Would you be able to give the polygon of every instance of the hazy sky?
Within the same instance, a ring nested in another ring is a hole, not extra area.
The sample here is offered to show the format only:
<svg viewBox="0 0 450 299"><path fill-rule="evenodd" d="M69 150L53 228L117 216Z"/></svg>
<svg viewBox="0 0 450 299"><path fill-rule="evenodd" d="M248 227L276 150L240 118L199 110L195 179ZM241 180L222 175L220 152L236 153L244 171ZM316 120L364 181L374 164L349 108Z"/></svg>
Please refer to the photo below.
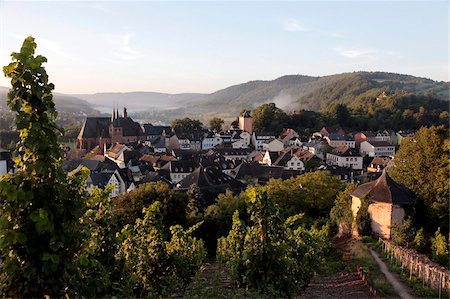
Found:
<svg viewBox="0 0 450 299"><path fill-rule="evenodd" d="M449 1L395 1L369 2L363 1L333 2L195 2L105 1L101 2L81 1L72 2L64 1L0 1L0 62L2 66L10 62L10 53L19 50L23 39L31 33L38 43L37 53L48 57L47 71L58 92L71 93L90 93L108 91L154 91L174 93L183 92L212 92L231 85L259 79L268 80L289 74L322 75L361 70L398 72L440 80L449 81ZM1 75L0 86L9 86L9 81Z"/></svg>

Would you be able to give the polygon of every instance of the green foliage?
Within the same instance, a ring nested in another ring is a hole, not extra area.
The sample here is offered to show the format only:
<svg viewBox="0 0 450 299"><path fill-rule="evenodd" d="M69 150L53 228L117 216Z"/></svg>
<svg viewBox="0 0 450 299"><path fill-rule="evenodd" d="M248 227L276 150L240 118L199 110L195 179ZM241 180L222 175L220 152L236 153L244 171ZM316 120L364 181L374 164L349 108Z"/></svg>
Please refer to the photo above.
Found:
<svg viewBox="0 0 450 299"><path fill-rule="evenodd" d="M320 230L313 228L308 230L297 224L303 215L298 214L284 220L277 205L268 196L267 188L251 188L246 191L248 195L247 207L250 218L246 225L240 218L237 210L233 216L233 224L228 236L218 240L217 256L219 261L226 265L233 279L239 284L251 289L255 289L271 296L291 296L299 293L302 288L306 286L317 268L323 260L323 256L328 247L328 228Z"/></svg>
<svg viewBox="0 0 450 299"><path fill-rule="evenodd" d="M85 196L85 181L88 175L84 172L77 176L67 176L61 168L62 148L57 139L63 131L54 123L57 115L52 97L53 84L48 83L48 76L42 64L46 62L46 58L40 55L34 56L36 44L31 36L25 39L19 53L12 53L12 63L2 68L5 76L11 79L12 87L8 94L8 105L16 115L15 124L20 137L17 146L15 165L18 169L18 174L2 176L0 183L0 195L2 199L0 225L0 251L3 262L0 277L0 284L3 297L42 297L46 295L53 297L62 297L66 290L68 278L74 270L73 258L81 243L79 219Z"/></svg>
<svg viewBox="0 0 450 299"><path fill-rule="evenodd" d="M428 249L428 244L423 228L422 228L417 231L415 236L413 245L417 252L421 253L425 253Z"/></svg>
<svg viewBox="0 0 450 299"><path fill-rule="evenodd" d="M161 182L142 184L136 189L124 195L119 196L119 198L115 200L113 210L113 222L117 225L123 226L127 224L133 224L137 218L143 218L142 209L149 206L156 201L160 201L161 205L160 209L164 217L165 227L177 224L185 225L186 219L185 211L188 200L185 194L175 192L166 184Z"/></svg>
<svg viewBox="0 0 450 299"><path fill-rule="evenodd" d="M82 232L83 242L79 252L75 255L75 263L78 273L72 277L71 287L73 295L91 297L103 297L114 294L119 294L123 296L130 295L122 292L129 281L128 277L125 273L121 271L123 261L116 260L115 255L118 250L118 243L116 235L118 228L112 225L112 210L109 195L113 187L109 187L103 190L95 187L86 203L85 214L79 219L82 226Z"/></svg>
<svg viewBox="0 0 450 299"><path fill-rule="evenodd" d="M252 111L253 130L256 132L269 132L278 133L282 131L283 127L285 127L288 121L288 117L285 112L278 108L276 106L273 102L268 104L264 104L258 107Z"/></svg>
<svg viewBox="0 0 450 299"><path fill-rule="evenodd" d="M233 194L229 189L226 192L218 195L216 204L208 206L205 211L203 219L204 223L198 230L196 235L200 237L204 240L206 249L207 249L209 255L215 256L216 252L218 238L227 235L232 225L232 215L237 209L242 217L246 217L246 212L245 193L235 196Z"/></svg>
<svg viewBox="0 0 450 299"><path fill-rule="evenodd" d="M220 118L216 117L214 117L209 121L209 125L211 130L216 132L220 132L222 128L223 123L224 125L224 120Z"/></svg>
<svg viewBox="0 0 450 299"><path fill-rule="evenodd" d="M188 203L186 207L186 220L189 225L193 225L192 224L197 222L201 219L203 210L203 197L201 191L197 185L193 184L194 185L191 185L187 192L188 199Z"/></svg>
<svg viewBox="0 0 450 299"><path fill-rule="evenodd" d="M340 180L334 177L328 171L317 171L304 174L287 180L275 179L269 180L268 187L269 195L279 206L284 214L289 216L297 213L304 212L307 216L314 217L327 217L334 204L336 196L344 187Z"/></svg>
<svg viewBox="0 0 450 299"><path fill-rule="evenodd" d="M395 154L394 164L389 173L394 180L414 191L419 198L424 204L424 209L415 214L419 217L418 225L424 227L428 231L435 231L437 227L441 227L446 234L448 232L449 190L449 160L450 143L448 135L448 130L443 127L421 128L414 136L405 138L403 141L399 151Z"/></svg>
<svg viewBox="0 0 450 299"><path fill-rule="evenodd" d="M154 297L167 296L173 293L177 286L185 286L193 275L201 266L205 257L205 253L202 241L191 237L191 233L200 225L200 223L185 232L180 225L170 227L171 237L168 242L164 236L163 216L161 212L161 203L157 201L142 211L144 215L142 219L137 219L134 225L127 224L123 229L120 237L122 241L117 257L126 259L125 267L129 269L137 285L138 297Z"/></svg>
<svg viewBox="0 0 450 299"><path fill-rule="evenodd" d="M433 260L441 264L441 265L448 266L449 262L449 252L448 243L444 235L440 232L440 228L437 228L439 229L435 232L435 236L431 240L432 258Z"/></svg>
<svg viewBox="0 0 450 299"><path fill-rule="evenodd" d="M370 213L369 215L368 209L370 202L369 198L364 197L362 198L361 199L361 205L357 213L355 221L356 227L359 234L359 235L364 236L368 236L372 234Z"/></svg>
<svg viewBox="0 0 450 299"><path fill-rule="evenodd" d="M406 218L401 225L393 225L392 228L392 236L391 238L394 243L401 246L408 246L414 241L415 231L412 225L412 221L411 217Z"/></svg>
<svg viewBox="0 0 450 299"><path fill-rule="evenodd" d="M339 227L339 231L344 234L349 235L351 234L353 219L352 208L351 210L352 200L351 193L355 190L357 186L353 184L346 185L346 189L338 193L334 206L331 210L330 215L331 220L335 222Z"/></svg>
<svg viewBox="0 0 450 299"><path fill-rule="evenodd" d="M176 119L172 121L171 126L175 131L190 132L197 131L201 131L203 126L203 124L198 120L193 120L187 117L186 117L182 119Z"/></svg>

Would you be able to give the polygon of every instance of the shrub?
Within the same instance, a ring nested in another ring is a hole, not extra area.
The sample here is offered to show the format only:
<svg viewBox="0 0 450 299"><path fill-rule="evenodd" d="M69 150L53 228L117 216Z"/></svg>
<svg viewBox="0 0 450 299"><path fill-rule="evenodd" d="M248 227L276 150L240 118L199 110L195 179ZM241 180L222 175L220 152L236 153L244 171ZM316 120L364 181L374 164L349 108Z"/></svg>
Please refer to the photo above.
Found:
<svg viewBox="0 0 450 299"><path fill-rule="evenodd" d="M228 236L218 240L217 257L228 269L233 279L239 284L275 297L284 296L291 296L300 292L309 282L317 268L323 260L324 253L329 247L328 226L320 230L314 227L309 230L297 223L304 215L298 214L284 220L281 216L279 207L267 196L267 188L247 189L248 197L247 207L250 218L247 224L239 218L239 213L235 212L233 216L233 224Z"/></svg>
<svg viewBox="0 0 450 299"><path fill-rule="evenodd" d="M188 231L184 231L181 226L177 225L170 228L171 234L170 240L166 241L164 235L164 231L163 218L160 209L161 203L158 200L149 207L143 209L143 219L137 219L134 225L126 225L122 231L120 237L122 241L117 257L125 259L125 270L130 272L136 283L136 296L143 297L164 297L172 294L178 286L184 287L190 279L202 264L205 257L205 252L202 241L192 237L191 236L192 231L197 228L200 224L190 228Z"/></svg>
<svg viewBox="0 0 450 299"><path fill-rule="evenodd" d="M432 247L431 245L432 252L432 256L433 260L441 264L442 265L448 266L449 261L449 257L448 244L444 235L443 236L441 232L439 227L435 234L434 238L431 239Z"/></svg>
<svg viewBox="0 0 450 299"><path fill-rule="evenodd" d="M365 198L361 198L361 206L357 213L355 221L357 227L358 233L362 236L368 236L372 234L370 213L369 215L368 208L370 203L368 199L364 197Z"/></svg>
<svg viewBox="0 0 450 299"><path fill-rule="evenodd" d="M417 231L415 236L413 244L414 244L414 248L420 253L426 253L428 245L428 243L425 236L423 228L421 228L421 229Z"/></svg>

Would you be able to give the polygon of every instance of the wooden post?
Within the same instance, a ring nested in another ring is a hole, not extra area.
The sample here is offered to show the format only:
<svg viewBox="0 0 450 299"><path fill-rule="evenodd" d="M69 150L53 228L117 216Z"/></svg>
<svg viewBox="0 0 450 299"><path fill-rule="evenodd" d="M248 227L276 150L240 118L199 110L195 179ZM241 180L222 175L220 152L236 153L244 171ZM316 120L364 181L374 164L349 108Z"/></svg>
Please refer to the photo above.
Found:
<svg viewBox="0 0 450 299"><path fill-rule="evenodd" d="M413 264L411 259L410 262L410 273L409 280L413 279L412 278Z"/></svg>
<svg viewBox="0 0 450 299"><path fill-rule="evenodd" d="M442 273L439 273L439 299L441 299L442 289Z"/></svg>
<svg viewBox="0 0 450 299"><path fill-rule="evenodd" d="M422 262L422 286L425 287L425 266Z"/></svg>

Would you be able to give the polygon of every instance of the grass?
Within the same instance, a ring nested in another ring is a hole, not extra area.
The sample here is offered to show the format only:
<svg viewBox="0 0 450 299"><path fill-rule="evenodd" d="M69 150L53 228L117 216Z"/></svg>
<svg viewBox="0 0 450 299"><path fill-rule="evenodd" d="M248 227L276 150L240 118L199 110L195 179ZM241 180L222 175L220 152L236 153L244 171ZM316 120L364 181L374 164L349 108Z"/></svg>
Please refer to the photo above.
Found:
<svg viewBox="0 0 450 299"><path fill-rule="evenodd" d="M411 289L413 296L421 298L439 298L439 292L437 289L433 289L427 286L423 286L421 279L413 275L411 281L409 278L409 273L407 269L402 269L401 266L396 264L395 260L391 261L381 248L380 244L377 241L375 244L371 244L372 248L379 253L380 257L387 265L390 271L397 274L401 281ZM440 298L450 298L450 294L443 290Z"/></svg>

